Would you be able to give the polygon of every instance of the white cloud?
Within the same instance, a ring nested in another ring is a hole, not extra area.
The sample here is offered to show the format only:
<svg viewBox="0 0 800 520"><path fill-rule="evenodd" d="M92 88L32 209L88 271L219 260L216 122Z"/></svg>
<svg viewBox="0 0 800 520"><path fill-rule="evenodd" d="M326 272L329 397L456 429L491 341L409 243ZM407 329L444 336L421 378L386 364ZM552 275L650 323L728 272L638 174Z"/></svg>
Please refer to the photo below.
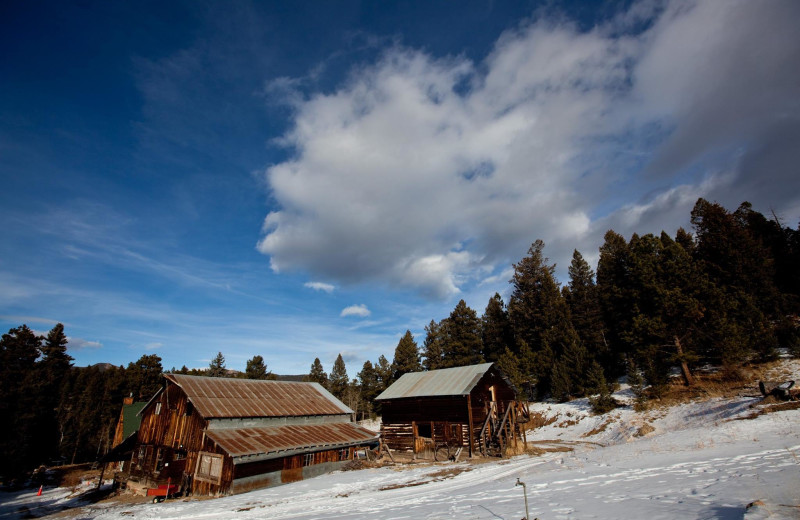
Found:
<svg viewBox="0 0 800 520"><path fill-rule="evenodd" d="M307 282L303 285L306 287L318 291L329 293L329 294L333 292L335 288L335 286L331 284L320 282Z"/></svg>
<svg viewBox="0 0 800 520"><path fill-rule="evenodd" d="M766 140L777 119L798 123L796 55L800 47L791 24L799 3L775 1L767 4L727 1L692 2L677 0L660 9L641 2L607 24L582 33L570 23L541 19L504 34L484 61L478 64L461 57L440 59L414 49L393 47L376 63L355 68L349 80L333 92L291 97L295 109L294 126L280 141L295 151L293 158L269 168L265 174L279 208L267 215L259 250L269 256L274 271L302 270L343 283L378 281L441 299L457 295L465 284L476 283L522 257L533 239L542 238L552 259L565 269L574 248L596 247L604 232L598 227L613 223L623 235L639 230L644 220L667 229L688 224L688 212L698 196L716 197L708 182L721 169L738 172L726 194L744 200L751 173L746 167L747 145ZM759 195L779 207L797 207L800 190L761 189ZM770 175L798 184L788 173L792 147L781 145L786 158ZM632 32L644 18L659 13L644 32Z"/></svg>
<svg viewBox="0 0 800 520"><path fill-rule="evenodd" d="M366 317L370 316L371 312L364 304L358 304L349 306L343 309L340 314L341 317L355 316L362 317Z"/></svg>
<svg viewBox="0 0 800 520"><path fill-rule="evenodd" d="M97 341L91 341L80 338L68 337L68 350L74 351L88 349L98 349L103 347L102 343Z"/></svg>
<svg viewBox="0 0 800 520"><path fill-rule="evenodd" d="M154 350L158 349L163 346L163 343L157 342L153 342L144 345L144 349L147 350Z"/></svg>

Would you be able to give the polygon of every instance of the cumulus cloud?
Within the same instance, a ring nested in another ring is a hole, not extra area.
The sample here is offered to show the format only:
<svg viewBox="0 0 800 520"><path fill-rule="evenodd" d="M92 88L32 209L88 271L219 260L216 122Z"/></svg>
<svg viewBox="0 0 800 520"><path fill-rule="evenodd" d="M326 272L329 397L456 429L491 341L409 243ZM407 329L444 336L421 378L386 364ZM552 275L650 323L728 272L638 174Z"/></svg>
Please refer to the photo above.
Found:
<svg viewBox="0 0 800 520"><path fill-rule="evenodd" d="M320 282L307 282L303 285L307 288L328 293L332 293L336 287L331 284Z"/></svg>
<svg viewBox="0 0 800 520"><path fill-rule="evenodd" d="M268 168L266 178L279 207L267 215L259 248L276 272L299 269L342 283L378 281L440 299L458 294L465 285L481 283L522 257L532 241L541 237L548 245L548 256L566 267L574 247L596 249L608 224L621 233L658 231L684 225L697 196L748 199L755 168L769 157L783 157L758 183L764 204L789 208L798 207L799 181L789 161L800 153L775 131L780 124L798 133L800 70L796 66L800 44L793 27L800 5L790 1L763 3L727 1L693 2L678 0L664 4L638 3L605 25L583 32L568 21L539 18L505 33L480 64L461 57L435 57L419 50L392 46L378 62L355 68L347 82L332 92L290 97L294 110L293 126L280 141L294 152L293 158ZM789 186L768 188L770 178L783 179Z"/></svg>
<svg viewBox="0 0 800 520"><path fill-rule="evenodd" d="M371 312L364 304L355 305L349 306L343 309L340 314L341 317L357 316L358 317L366 317L370 316Z"/></svg>

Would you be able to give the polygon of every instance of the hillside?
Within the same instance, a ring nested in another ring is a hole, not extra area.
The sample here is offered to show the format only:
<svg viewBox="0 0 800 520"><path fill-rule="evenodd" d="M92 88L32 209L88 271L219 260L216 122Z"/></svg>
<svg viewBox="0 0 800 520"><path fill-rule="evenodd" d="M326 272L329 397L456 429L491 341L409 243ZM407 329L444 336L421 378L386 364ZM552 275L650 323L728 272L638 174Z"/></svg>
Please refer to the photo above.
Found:
<svg viewBox="0 0 800 520"><path fill-rule="evenodd" d="M649 520L683 518L759 519L800 518L800 411L797 407L761 401L750 384L744 391L720 391L722 395L664 404L638 414L627 406L602 416L591 416L586 399L563 404L533 404L547 425L527 432L531 452L503 460L386 467L340 472L285 486L214 500L173 500L162 504L98 503L62 513L66 517L95 518L180 519L305 518L309 519L390 518L434 519L439 518L518 519L525 515L522 488L515 485L517 478L526 484L531 518L547 519L580 518L645 518ZM36 515L35 491L1 497L0 516L11 515L25 505ZM761 377L800 378L800 360L787 360L766 370ZM46 491L40 499L55 508L69 491L57 488ZM614 396L623 402L631 396L624 387Z"/></svg>

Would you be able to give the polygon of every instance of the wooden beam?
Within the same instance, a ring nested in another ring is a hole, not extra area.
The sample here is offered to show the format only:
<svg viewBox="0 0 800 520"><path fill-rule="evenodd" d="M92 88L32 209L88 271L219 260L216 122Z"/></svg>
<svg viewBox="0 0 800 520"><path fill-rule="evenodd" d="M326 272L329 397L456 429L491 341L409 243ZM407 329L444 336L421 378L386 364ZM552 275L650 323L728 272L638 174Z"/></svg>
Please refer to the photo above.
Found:
<svg viewBox="0 0 800 520"><path fill-rule="evenodd" d="M469 456L472 457L474 453L474 437L473 422L471 402L471 396L469 393L467 396L468 428L469 434Z"/></svg>

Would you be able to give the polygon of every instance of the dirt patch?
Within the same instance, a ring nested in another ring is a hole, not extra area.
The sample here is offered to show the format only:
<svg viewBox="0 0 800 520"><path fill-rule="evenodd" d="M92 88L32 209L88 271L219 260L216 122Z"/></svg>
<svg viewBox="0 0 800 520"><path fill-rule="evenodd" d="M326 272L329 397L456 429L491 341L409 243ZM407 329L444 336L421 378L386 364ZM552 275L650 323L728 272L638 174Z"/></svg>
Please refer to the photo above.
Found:
<svg viewBox="0 0 800 520"><path fill-rule="evenodd" d="M636 433L634 433L635 438L636 437L642 437L646 435L655 431L655 428L651 425L647 423L637 429Z"/></svg>
<svg viewBox="0 0 800 520"><path fill-rule="evenodd" d="M793 401L783 403L765 406L756 410L748 415L736 418L733 420L751 420L763 415L776 412L800 409L800 401ZM766 401L765 398L759 405Z"/></svg>
<svg viewBox="0 0 800 520"><path fill-rule="evenodd" d="M432 481L410 481L412 482L394 484L382 487L377 490L384 491L403 488L420 486L428 483Z"/></svg>
<svg viewBox="0 0 800 520"><path fill-rule="evenodd" d="M553 423L557 420L557 416L548 416L543 412L531 412L529 421L523 426L528 430L540 428L549 425Z"/></svg>
<svg viewBox="0 0 800 520"><path fill-rule="evenodd" d="M614 422L614 418L607 418L604 422L595 428L587 432L582 435L583 438L589 437L600 433L606 430L608 426Z"/></svg>
<svg viewBox="0 0 800 520"><path fill-rule="evenodd" d="M459 474L466 472L472 471L472 468L465 466L456 466L448 468L429 474L429 476L435 479L440 479L451 478Z"/></svg>
<svg viewBox="0 0 800 520"><path fill-rule="evenodd" d="M355 459L350 461L344 465L341 469L343 471L355 471L370 468L379 468L391 463L391 461L387 458L379 460L373 461L361 459Z"/></svg>
<svg viewBox="0 0 800 520"><path fill-rule="evenodd" d="M393 484L379 488L379 491L383 491L388 490L419 486L434 482L440 482L454 477L462 473L472 471L471 467L463 465L459 465L442 469L429 474L419 480L416 480L404 483Z"/></svg>
<svg viewBox="0 0 800 520"><path fill-rule="evenodd" d="M680 378L674 378L671 384L669 384L660 398L649 402L649 406L660 407L670 407L692 401L713 398L732 398L759 393L758 386L758 380L780 380L788 374L776 374L783 369L781 362L771 362L758 365L750 365L738 367L723 367L714 371L703 371L699 370L694 373L696 383L687 388Z"/></svg>

